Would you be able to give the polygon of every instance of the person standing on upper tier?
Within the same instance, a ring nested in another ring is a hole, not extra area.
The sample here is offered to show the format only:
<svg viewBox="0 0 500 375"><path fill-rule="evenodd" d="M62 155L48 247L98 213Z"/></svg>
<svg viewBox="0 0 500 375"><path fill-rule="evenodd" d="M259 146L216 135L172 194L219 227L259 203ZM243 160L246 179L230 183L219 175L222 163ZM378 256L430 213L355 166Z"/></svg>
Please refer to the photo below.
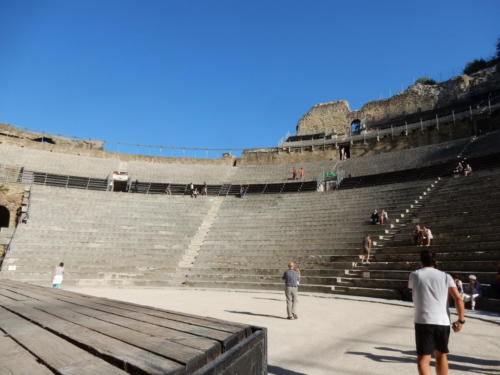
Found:
<svg viewBox="0 0 500 375"><path fill-rule="evenodd" d="M301 181L304 177L304 169L301 167L299 170L299 179L301 179Z"/></svg>
<svg viewBox="0 0 500 375"><path fill-rule="evenodd" d="M415 324L415 338L416 342L418 370L420 375L431 375L430 361L433 354L436 360L436 370L438 375L448 375L448 362L447 358L450 329L450 313L448 307L448 300L449 296L453 297L459 319L452 325L454 332L459 332L465 323L464 316L464 303L451 276L434 268L435 261L429 250L423 250L420 254L422 268L410 274L408 286L412 291L413 300L415 308L414 320Z"/></svg>
<svg viewBox="0 0 500 375"><path fill-rule="evenodd" d="M285 271L282 277L283 280L285 280L285 290L287 310L287 319L291 320L294 319L298 319L297 311L298 299L298 287L300 279L300 274L295 270L296 266L294 262L290 262L288 265L288 270Z"/></svg>

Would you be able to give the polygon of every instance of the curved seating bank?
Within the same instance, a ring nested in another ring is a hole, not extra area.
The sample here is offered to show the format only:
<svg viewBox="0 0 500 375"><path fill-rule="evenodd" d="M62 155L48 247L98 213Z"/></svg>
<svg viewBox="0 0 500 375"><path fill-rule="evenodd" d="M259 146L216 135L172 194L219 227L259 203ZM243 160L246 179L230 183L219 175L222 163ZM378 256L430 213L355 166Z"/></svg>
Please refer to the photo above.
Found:
<svg viewBox="0 0 500 375"><path fill-rule="evenodd" d="M275 195L250 194L243 198L210 196L194 199L180 195L148 195L72 189L32 185L28 224L19 225L8 254L4 260L0 276L49 286L53 267L62 260L66 264L65 284L82 285L152 286L181 285L187 286L282 290L281 273L289 260L298 261L303 271L301 291L358 295L388 298L404 298L408 273L418 267L418 248L410 244L409 234L415 223L429 225L436 237L431 249L437 253L440 269L459 274L465 282L469 273L474 273L485 286L485 296L477 307L500 310L499 301L494 299L489 287L500 267L500 215L500 196L493 187L500 184L499 165L487 165L470 177L444 177L437 179L438 173L411 180L398 180L331 192ZM485 155L485 145L494 150L495 140L481 138L473 142L462 141L444 149L424 166L439 168L441 162L456 160L456 153L466 151L471 157ZM419 156L417 164L410 158L401 158L401 152L384 155L388 171L422 165L424 156ZM369 233L374 240L374 258L370 265L360 265L361 239ZM36 156L26 156L21 162L34 169L44 166L60 173L76 167L62 163L35 164ZM373 208L388 210L391 221L386 225L370 225L367 220ZM263 175L256 166L245 170L247 181L254 181L251 176ZM227 167L233 169L223 178L235 179L244 167ZM355 165L355 159L347 160L363 174L368 158ZM420 155L434 155L436 148L413 151ZM100 165L88 176L95 176L109 167ZM150 178L159 178L159 174L150 170ZM206 171L215 171L214 166L203 166ZM180 176L185 170L171 178L188 179ZM318 169L330 162L316 163ZM275 174L280 169L268 168Z"/></svg>

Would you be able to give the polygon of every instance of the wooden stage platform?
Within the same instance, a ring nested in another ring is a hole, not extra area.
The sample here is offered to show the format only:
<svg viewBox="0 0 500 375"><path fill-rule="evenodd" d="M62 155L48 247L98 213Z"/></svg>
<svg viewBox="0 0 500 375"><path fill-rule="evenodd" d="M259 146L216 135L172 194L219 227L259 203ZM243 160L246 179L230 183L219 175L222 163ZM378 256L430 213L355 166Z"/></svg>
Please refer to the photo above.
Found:
<svg viewBox="0 0 500 375"><path fill-rule="evenodd" d="M267 374L267 345L265 329L241 324L149 307L130 303L95 297L8 280L0 279L0 375L6 374L13 375L78 374L99 375L129 374L150 375L154 374L261 375Z"/></svg>

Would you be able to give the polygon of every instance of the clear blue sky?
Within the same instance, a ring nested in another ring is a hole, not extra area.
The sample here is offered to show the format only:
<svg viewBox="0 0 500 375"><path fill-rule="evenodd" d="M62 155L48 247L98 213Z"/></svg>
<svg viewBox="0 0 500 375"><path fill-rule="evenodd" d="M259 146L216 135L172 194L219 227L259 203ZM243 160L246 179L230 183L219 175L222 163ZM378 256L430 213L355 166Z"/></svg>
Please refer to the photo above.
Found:
<svg viewBox="0 0 500 375"><path fill-rule="evenodd" d="M0 0L0 121L49 132L133 143L204 147L227 147L244 148L273 146L288 132L293 133L298 120L313 104L340 99L347 99L353 108L358 108L365 102L387 96L409 85L414 78L427 75L440 81L460 73L465 63L473 59L494 55L496 39L500 34L500 4L499 0L379 1L289 1L279 0L253 1L225 0L218 1L120 0Z"/></svg>

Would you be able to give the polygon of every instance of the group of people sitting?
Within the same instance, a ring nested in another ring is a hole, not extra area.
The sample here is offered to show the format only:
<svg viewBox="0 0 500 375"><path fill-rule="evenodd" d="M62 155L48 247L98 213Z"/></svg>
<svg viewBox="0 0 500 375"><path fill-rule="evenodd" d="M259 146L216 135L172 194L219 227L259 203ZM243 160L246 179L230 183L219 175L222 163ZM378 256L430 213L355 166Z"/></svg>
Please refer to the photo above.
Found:
<svg viewBox="0 0 500 375"><path fill-rule="evenodd" d="M384 209L383 208L379 214L375 208L372 212L372 213L370 218L371 224L383 224L387 223L389 219L388 216L388 212Z"/></svg>
<svg viewBox="0 0 500 375"><path fill-rule="evenodd" d="M431 244L431 240L433 239L433 235L431 229L425 226L421 227L419 226L421 225L416 225L414 231L412 235L412 238L414 245L419 246L430 246Z"/></svg>
<svg viewBox="0 0 500 375"><path fill-rule="evenodd" d="M463 162L459 162L455 169L454 168L453 174L456 176L462 175L464 176L468 176L472 173L472 169L470 165L471 164L466 164L465 168L462 163Z"/></svg>
<svg viewBox="0 0 500 375"><path fill-rule="evenodd" d="M200 193L200 189L199 191L197 186L196 186L191 182L189 186L191 197L192 198L197 198ZM204 183L201 187L201 195L205 195L205 197L208 193L208 187L206 182L204 182Z"/></svg>
<svg viewBox="0 0 500 375"><path fill-rule="evenodd" d="M471 310L475 310L476 302L479 299L483 296L483 289L481 283L477 279L476 275L469 275L469 283L465 287L457 274L453 274L452 276L457 286L458 291L460 294L464 302L466 303L470 302L471 306Z"/></svg>

